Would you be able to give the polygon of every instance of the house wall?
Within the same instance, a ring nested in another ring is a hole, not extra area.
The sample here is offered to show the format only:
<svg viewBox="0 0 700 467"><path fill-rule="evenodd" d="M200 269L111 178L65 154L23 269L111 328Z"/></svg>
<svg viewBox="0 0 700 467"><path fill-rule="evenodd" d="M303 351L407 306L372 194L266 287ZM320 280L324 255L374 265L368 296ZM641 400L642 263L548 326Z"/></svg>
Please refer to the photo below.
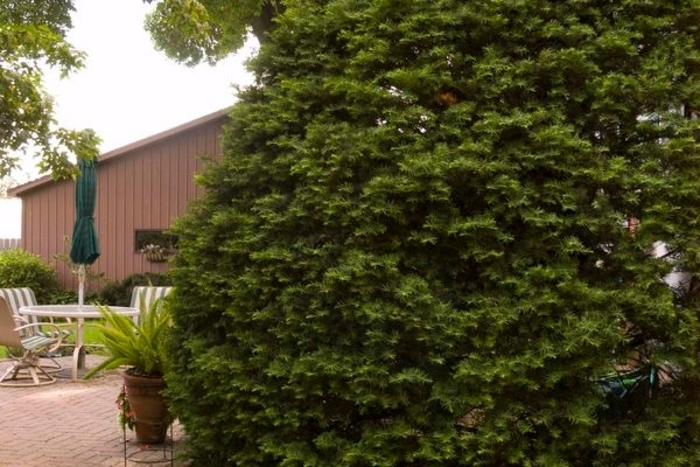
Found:
<svg viewBox="0 0 700 467"><path fill-rule="evenodd" d="M225 118L221 117L181 131L177 131L148 144L129 146L130 150L111 156L107 154L101 157L98 166L98 183L95 221L102 254L91 267L92 273L103 274L108 281L118 281L133 273L165 272L169 264L148 262L135 248L135 230L163 230L169 228L174 220L185 212L190 201L202 195L202 188L196 186L193 180L195 173L202 171L205 165L199 156L205 155L219 159L221 152L221 132ZM59 280L64 287L77 289L77 280L64 262L56 259L56 255L68 256L70 246L66 239L70 238L75 218L75 185L73 181L49 181L17 194L22 198L22 247L55 265ZM97 281L87 284L91 291L101 287Z"/></svg>

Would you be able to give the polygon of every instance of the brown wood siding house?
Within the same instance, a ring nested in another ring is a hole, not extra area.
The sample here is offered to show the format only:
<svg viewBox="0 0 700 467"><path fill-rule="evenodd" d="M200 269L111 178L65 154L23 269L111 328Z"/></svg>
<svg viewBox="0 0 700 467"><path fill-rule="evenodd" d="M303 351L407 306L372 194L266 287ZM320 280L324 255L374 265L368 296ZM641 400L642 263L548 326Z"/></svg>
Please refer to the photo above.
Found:
<svg viewBox="0 0 700 467"><path fill-rule="evenodd" d="M204 169L205 164L201 156L220 159L222 126L226 123L228 110L224 109L206 116L99 156L97 200L95 210L95 222L102 254L91 267L92 273L103 274L108 281L118 281L134 273L167 271L168 263L148 262L136 247L136 231L167 230L174 220L185 212L190 202L202 194L202 188L195 185L193 176ZM69 289L77 286L77 279L64 262L55 259L55 255L68 255L70 247L65 239L70 238L75 218L75 183L71 180L54 181L47 176L9 190L9 194L22 199L22 248L41 257L50 264L55 265L60 284ZM94 282L88 286L94 291L101 285Z"/></svg>

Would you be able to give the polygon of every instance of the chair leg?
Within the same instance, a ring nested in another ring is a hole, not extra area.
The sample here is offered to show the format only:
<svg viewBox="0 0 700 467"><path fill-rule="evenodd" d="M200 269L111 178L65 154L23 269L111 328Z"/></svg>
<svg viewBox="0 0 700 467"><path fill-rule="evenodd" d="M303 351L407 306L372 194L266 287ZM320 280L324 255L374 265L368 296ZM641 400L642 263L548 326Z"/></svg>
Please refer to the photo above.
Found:
<svg viewBox="0 0 700 467"><path fill-rule="evenodd" d="M48 384L56 380L46 372L43 368L39 367L30 367L27 369L35 385ZM41 380L41 376L45 377L46 381L42 382ZM38 370L41 374L38 374L37 371Z"/></svg>
<svg viewBox="0 0 700 467"><path fill-rule="evenodd" d="M40 366L43 370L48 372L55 373L59 372L65 368L56 360L52 357L48 356L43 356L42 359L44 360L48 360L48 362L43 362Z"/></svg>
<svg viewBox="0 0 700 467"><path fill-rule="evenodd" d="M19 369L13 362L13 365L9 368L7 370L0 378L0 383L1 383L6 380L7 376L11 373L13 373L11 378L9 379L15 379L17 374L19 370Z"/></svg>
<svg viewBox="0 0 700 467"><path fill-rule="evenodd" d="M0 386L19 387L29 387L46 385L55 383L56 379L37 364L35 364L31 358L27 359L22 359L14 361L12 366L6 371L0 379ZM26 370L33 383L24 382L29 377L18 377L21 370ZM10 378L7 377L11 374Z"/></svg>

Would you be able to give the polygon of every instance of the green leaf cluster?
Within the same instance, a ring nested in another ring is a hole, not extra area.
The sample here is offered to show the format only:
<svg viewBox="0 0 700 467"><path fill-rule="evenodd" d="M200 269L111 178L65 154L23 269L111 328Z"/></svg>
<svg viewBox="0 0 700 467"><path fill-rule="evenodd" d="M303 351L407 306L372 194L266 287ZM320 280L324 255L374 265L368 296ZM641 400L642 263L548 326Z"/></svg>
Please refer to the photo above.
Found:
<svg viewBox="0 0 700 467"><path fill-rule="evenodd" d="M147 16L145 26L158 50L163 51L169 58L189 66L194 66L203 62L214 64L242 47L252 31L260 43L266 40L268 31L272 26L274 18L284 11L282 0L240 0L236 2L225 0L157 0L155 9ZM143 0L150 3L154 0Z"/></svg>
<svg viewBox="0 0 700 467"><path fill-rule="evenodd" d="M60 289L55 269L40 257L20 248L7 249L0 252L0 288L30 287L35 294L38 303L55 303L50 300Z"/></svg>
<svg viewBox="0 0 700 467"><path fill-rule="evenodd" d="M89 370L83 378L87 379L104 370L113 369L125 366L127 371L134 375L145 376L163 376L169 368L168 338L170 340L170 332L171 320L168 302L164 299L154 301L150 305L146 305L144 297L141 297L138 320L115 312L105 305L97 305L103 320L97 325L101 335L100 343L104 345L107 353L107 358Z"/></svg>
<svg viewBox="0 0 700 467"><path fill-rule="evenodd" d="M700 160L697 113L700 108L700 1L487 1L289 0L251 66L258 80L234 107L224 141L224 159L199 178L207 193L176 225L180 249L173 275L179 294L173 308L174 329L179 338L168 391L186 429L197 465L276 466L693 466L700 455L697 274L699 262ZM655 377L624 399L604 393L600 380L631 362ZM669 274L681 271L685 282L668 286ZM667 255L652 254L662 244Z"/></svg>
<svg viewBox="0 0 700 467"><path fill-rule="evenodd" d="M99 289L99 301L102 303L109 303L118 306L130 306L134 287L139 286L171 286L172 284L166 273L147 272L142 274L138 273L131 274L120 281L109 283Z"/></svg>
<svg viewBox="0 0 700 467"><path fill-rule="evenodd" d="M73 1L61 0L47 2L35 0L10 1L0 3L0 176L8 175L13 170L18 168L19 154L30 152L39 155L38 166L41 172L50 173L56 178L69 177L77 174L77 170L71 161L74 157L91 159L98 156L99 139L92 130L72 130L60 127L54 119L53 101L43 88L43 70L47 67L57 68L63 77L83 66L84 54L74 49L67 41L65 35L72 26L70 16L73 9Z"/></svg>

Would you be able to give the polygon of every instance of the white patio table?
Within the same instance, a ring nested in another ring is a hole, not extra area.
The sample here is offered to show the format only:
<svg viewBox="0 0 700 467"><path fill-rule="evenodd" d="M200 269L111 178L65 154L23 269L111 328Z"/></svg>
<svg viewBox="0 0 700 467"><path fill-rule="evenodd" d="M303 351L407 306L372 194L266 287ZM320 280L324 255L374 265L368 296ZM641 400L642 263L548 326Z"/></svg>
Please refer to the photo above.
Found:
<svg viewBox="0 0 700 467"><path fill-rule="evenodd" d="M84 320L91 318L101 318L101 315L97 307L92 305L76 305L42 305L24 306L19 309L20 314L31 316L58 318L68 318L75 319L76 324L75 341L71 371L71 376L73 381L77 381L79 374L85 370L84 329ZM117 313L126 316L137 316L139 313L139 308L112 306L108 308Z"/></svg>

